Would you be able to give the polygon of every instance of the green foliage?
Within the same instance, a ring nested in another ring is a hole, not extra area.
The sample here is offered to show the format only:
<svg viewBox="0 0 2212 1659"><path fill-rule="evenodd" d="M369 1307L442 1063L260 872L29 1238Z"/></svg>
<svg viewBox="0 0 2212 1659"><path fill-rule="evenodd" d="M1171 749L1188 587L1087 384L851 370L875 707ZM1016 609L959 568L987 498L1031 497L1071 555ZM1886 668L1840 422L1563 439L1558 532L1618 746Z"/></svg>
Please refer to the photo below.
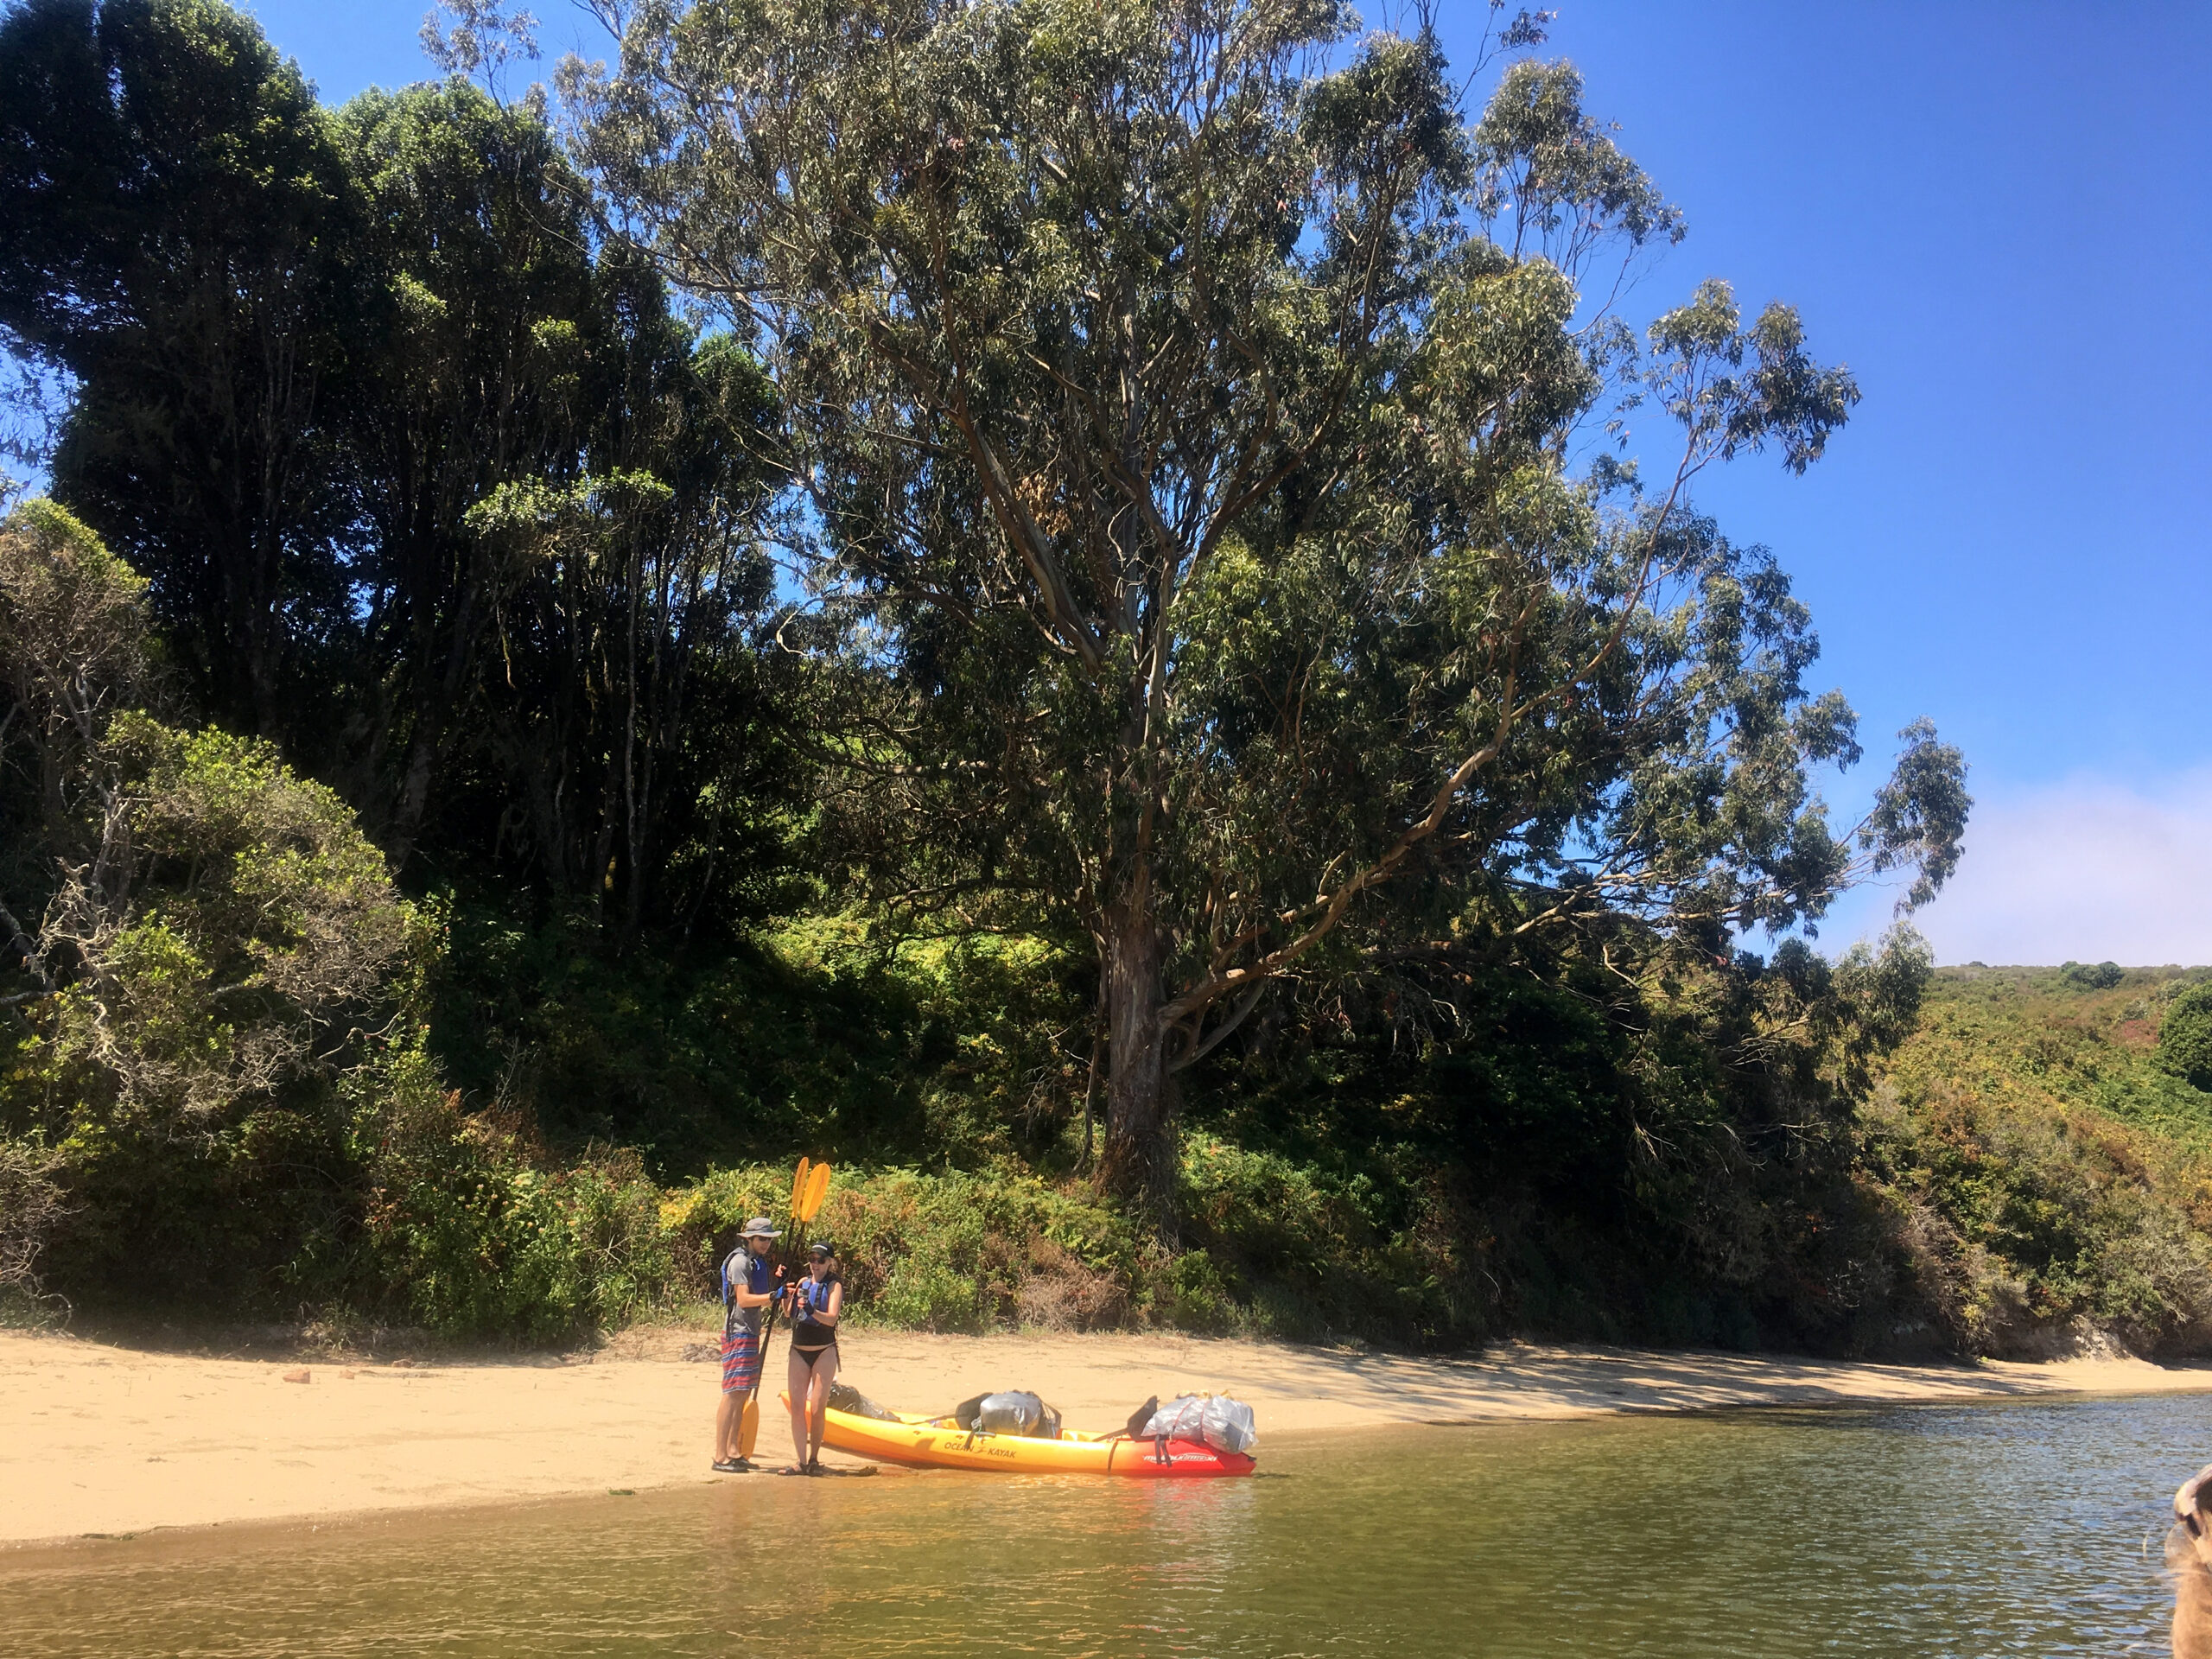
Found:
<svg viewBox="0 0 2212 1659"><path fill-rule="evenodd" d="M0 1313L35 1294L40 1287L38 1267L54 1223L66 1199L55 1177L60 1160L39 1141L14 1138L0 1133Z"/></svg>
<svg viewBox="0 0 2212 1659"><path fill-rule="evenodd" d="M35 501L0 522L0 680L12 695L0 762L35 781L35 810L4 819L8 873L32 873L42 906L27 929L4 902L7 1049L0 1052L0 1288L21 1291L41 1281L92 1303L226 1312L345 1308L384 1312L445 1332L552 1338L625 1318L659 1297L669 1276L652 1188L632 1153L554 1161L512 1127L463 1115L415 1040L394 1049L437 948L430 918L398 898L380 854L332 790L295 775L269 744L211 728L183 731L124 703L143 680L143 588L66 512Z"/></svg>
<svg viewBox="0 0 2212 1659"><path fill-rule="evenodd" d="M266 1307L327 1294L328 1266L346 1248L348 1174L334 1088L359 1058L357 1030L388 1014L407 957L423 944L419 917L393 893L382 859L329 791L290 774L268 747L214 730L181 732L126 710L63 769L63 797L97 815L77 826L94 851L85 863L62 862L26 950L11 1061L0 1082L0 1138L53 1150L44 1171L60 1196L36 1245L55 1286L89 1300Z"/></svg>
<svg viewBox="0 0 2212 1659"><path fill-rule="evenodd" d="M636 13L615 69L570 63L563 82L594 177L686 286L741 301L783 404L823 607L807 626L820 676L856 714L855 743L830 766L835 830L895 906L1035 928L1096 954L1108 1039L1106 1178L1165 1216L1174 1193L1170 1078L1221 1043L1294 973L1338 974L1357 954L1414 948L1467 906L1527 895L1526 938L1611 912L1703 935L1817 917L1855 876L1904 866L1923 900L1950 871L1967 806L1961 757L1916 724L1873 816L1839 836L1810 784L1814 768L1859 758L1848 705L1805 683L1818 647L1782 572L1689 508L1688 486L1707 467L1770 447L1802 472L1859 399L1850 372L1815 362L1789 307L1743 318L1725 283L1707 283L1637 340L1577 316L1681 217L1584 108L1572 69L1516 63L1472 129L1432 31L1351 38L1349 12L1300 0L1117 0L1090 6L893 0L861 27L807 0L759 0L743 19L702 0ZM1580 474L1568 462L1641 402L1673 419L1650 483L1614 454Z"/></svg>
<svg viewBox="0 0 2212 1659"><path fill-rule="evenodd" d="M2069 961L2061 966L2061 976L2068 984L2082 989L2102 990L2119 985L2125 976L2125 971L2110 960L2092 966Z"/></svg>
<svg viewBox="0 0 2212 1659"><path fill-rule="evenodd" d="M370 1308L447 1336L556 1342L627 1322L660 1305L671 1282L674 1264L660 1220L660 1190L646 1179L634 1153L597 1152L556 1162L517 1125L462 1111L458 1094L443 1089L426 1055L411 1049L353 1078L353 1147L369 1184L364 1231L369 1258L360 1287L374 1298Z"/></svg>
<svg viewBox="0 0 2212 1659"><path fill-rule="evenodd" d="M1814 679L1818 640L1783 570L1690 507L1703 468L1765 448L1802 471L1858 400L1783 305L1749 316L1710 282L1637 340L1584 303L1683 223L1555 63L1513 62L1471 125L1433 38L1370 35L1309 0L889 0L867 22L797 0L647 8L612 79L571 71L573 161L534 97L505 104L457 76L325 111L245 15L210 0L28 0L0 23L0 340L73 380L55 484L0 528L0 1287L37 1281L92 1306L397 1322L461 1338L563 1342L695 1294L743 1216L777 1209L799 1151L841 1164L823 1227L843 1245L858 1318L941 1330L1136 1325L1452 1345L1499 1330L1750 1345L2020 1344L2077 1315L2175 1345L2200 1325L2198 1001L2175 1000L2152 1063L2153 986L2078 967L1971 1039L1916 1030L1931 969L1909 932L1830 963L1801 944L1732 956L1744 930L1815 919L1853 879L1898 868L1922 901L1954 868L1967 809L1962 759L1918 722L1863 824L1831 824L1813 776L1860 757L1850 707ZM438 49L464 73L496 68L509 18L472 0ZM1639 402L1679 443L1646 474L1613 452ZM702 332L660 270L746 311ZM2110 1028L2068 1026L2100 985L2145 1006ZM769 547L810 582L787 610Z"/></svg>
<svg viewBox="0 0 2212 1659"><path fill-rule="evenodd" d="M650 925L715 933L760 901L780 827L753 806L795 792L786 749L765 717L766 672L750 634L772 586L760 550L774 406L757 368L734 338L700 341L643 258L588 233L586 193L534 101L505 108L462 79L365 95L328 111L246 15L213 0L32 0L0 20L0 216L15 230L0 257L0 335L75 386L53 467L58 494L148 579L174 668L202 715L279 743L289 763L338 787L403 868L419 855L448 879L481 874L573 914L589 908L619 948Z"/></svg>
<svg viewBox="0 0 2212 1659"><path fill-rule="evenodd" d="M63 682L78 673L103 691L135 688L145 672L149 629L143 607L148 583L106 549L94 532L56 501L35 497L16 506L0 524L8 544L0 584L0 604L4 602L10 677L17 699L56 711L73 711Z"/></svg>
<svg viewBox="0 0 2212 1659"><path fill-rule="evenodd" d="M1180 1247L1166 1247L1083 1183L1053 1184L1012 1164L966 1173L841 1167L812 1233L837 1241L855 1323L972 1333L1008 1325L1077 1330L1156 1323L1185 1330L1308 1338L1465 1339L1477 1327L1452 1323L1417 1251L1389 1238L1324 1176L1280 1154L1253 1154L1203 1135L1188 1142L1184 1177L1191 1230ZM742 1219L757 1212L781 1216L790 1187L789 1166L754 1166L716 1171L671 1195L664 1211L693 1294L710 1294L713 1266L733 1248Z"/></svg>
<svg viewBox="0 0 2212 1659"><path fill-rule="evenodd" d="M1328 1326L1445 1344L1499 1328L1586 1338L1845 1347L1874 1345L1897 1297L1883 1233L1854 1179L1853 1094L1886 1047L1911 1027L1929 969L1924 948L1910 932L1831 964L1798 946L1726 966L1616 938L1601 962L1568 956L1540 976L1498 961L1484 929L1471 926L1421 962L1317 1007L1250 1055L1218 1067L1191 1114L1228 1140L1287 1157L1330 1202L1318 1210L1296 1184L1262 1188L1249 1213L1300 1217L1274 1236L1320 1255L1329 1276L1316 1287L1313 1265L1276 1273ZM1235 1242L1211 1251L1233 1263Z"/></svg>
<svg viewBox="0 0 2212 1659"><path fill-rule="evenodd" d="M854 1320L937 1331L977 1332L1011 1323L1077 1330L1118 1325L1143 1316L1150 1306L1160 1252L1130 1222L1084 1187L1058 1187L1026 1171L1003 1166L976 1173L839 1170L811 1232L837 1243ZM755 1166L717 1172L671 1197L669 1211L679 1258L688 1262L697 1290L711 1287L713 1267L733 1247L742 1219L758 1212L780 1217L789 1203L790 1167Z"/></svg>
<svg viewBox="0 0 2212 1659"><path fill-rule="evenodd" d="M268 746L212 730L182 734L135 711L115 718L97 760L113 768L105 825L107 881L96 887L74 870L64 878L42 925L41 961L69 977L52 1002L47 1065L128 1119L166 1135L281 1091L327 1068L330 1024L370 1007L407 950L416 918L392 889L382 859L331 791L291 775Z"/></svg>
<svg viewBox="0 0 2212 1659"><path fill-rule="evenodd" d="M0 792L0 847L15 855L5 879L18 895L45 897L54 872L44 852L24 860L32 842L81 859L92 850L83 785L116 712L139 701L149 671L152 647L144 601L147 584L112 556L89 529L56 503L35 498L0 518L0 686L10 697L10 715L0 728L0 766L16 785Z"/></svg>
<svg viewBox="0 0 2212 1659"><path fill-rule="evenodd" d="M827 1147L870 1163L973 1164L1015 1154L1053 1163L1085 1052L1065 1045L1085 1010L1063 982L1064 959L1031 938L987 938L884 952L852 917L791 922L737 945L610 962L595 949L591 924L562 919L527 931L506 913L479 902L455 910L449 952L434 985L434 1047L453 1082L486 1097L497 1094L563 1141L616 1140L639 1147L661 1179L681 1179L708 1165Z"/></svg>
<svg viewBox="0 0 2212 1659"><path fill-rule="evenodd" d="M0 257L0 331L16 348L69 376L76 393L53 467L60 493L151 582L175 657L206 703L233 714L243 728L274 732L287 698L321 705L308 645L341 621L349 601L336 546L346 509L332 488L331 424L352 373L346 327L359 325L365 296L348 254L360 223L331 124L296 66L281 60L250 16L211 0L27 0L0 19L0 220L11 227Z"/></svg>
<svg viewBox="0 0 2212 1659"><path fill-rule="evenodd" d="M2152 1008L2177 982L2141 969L2118 976L1958 969L1940 976L1921 1030L1897 1052L1872 1124L1869 1168L1898 1210L1898 1232L1936 1319L1958 1345L1976 1351L2034 1353L2085 1319L2143 1351L2194 1351L2212 1336L2212 1100L2164 1070L2153 1042Z"/></svg>
<svg viewBox="0 0 2212 1659"><path fill-rule="evenodd" d="M536 105L504 107L463 80L369 93L337 111L334 125L372 226L354 252L379 290L361 352L366 382L349 404L344 441L360 498L351 566L362 600L339 635L363 674L348 716L371 740L352 751L316 751L317 734L296 733L404 854L418 849L448 879L531 885L545 915L596 921L618 951L651 925L726 937L729 918L760 905L779 836L755 803L790 793L786 749L765 729L765 672L749 634L771 586L759 544L773 405L750 356L729 336L702 342L673 315L657 274L618 241L595 254L582 189Z"/></svg>
<svg viewBox="0 0 2212 1659"><path fill-rule="evenodd" d="M2201 982L2185 988L2167 1005L2158 1033L2158 1056L2164 1068L2200 1091L2212 1092L2212 982Z"/></svg>
<svg viewBox="0 0 2212 1659"><path fill-rule="evenodd" d="M1354 1334L1446 1346L1481 1336L1484 1328L1482 1306L1448 1277L1449 1258L1389 1228L1392 1210L1418 1211L1418 1198L1388 1191L1402 1171L1344 1176L1294 1160L1281 1153L1244 1150L1210 1135L1187 1141L1183 1175L1187 1235L1199 1247L1175 1265L1173 1322L1199 1329L1238 1327L1286 1338L1315 1340Z"/></svg>
<svg viewBox="0 0 2212 1659"><path fill-rule="evenodd" d="M1872 1347L1919 1311L1908 1264L1889 1235L1885 1200L1859 1178L1850 1102L1838 1091L1910 1026L1929 974L1924 949L1908 935L1833 964L1786 951L1776 966L1718 972L1678 958L1655 963L1632 1012L1592 1003L1584 988L1606 982L1571 966L1558 984L1462 958L1436 976L1414 1027L1413 988L1402 982L1350 1020L1280 1030L1268 1051L1207 1069L1186 1101L1178 1237L1163 1243L1083 1187L1057 1186L1013 1163L938 1172L842 1168L821 1224L844 1247L856 1319L966 1332L1002 1325L1162 1324L1194 1331L1452 1346L1503 1328L1582 1338ZM781 1210L788 1166L719 1171L672 1196L668 1213L696 1292L746 1215Z"/></svg>

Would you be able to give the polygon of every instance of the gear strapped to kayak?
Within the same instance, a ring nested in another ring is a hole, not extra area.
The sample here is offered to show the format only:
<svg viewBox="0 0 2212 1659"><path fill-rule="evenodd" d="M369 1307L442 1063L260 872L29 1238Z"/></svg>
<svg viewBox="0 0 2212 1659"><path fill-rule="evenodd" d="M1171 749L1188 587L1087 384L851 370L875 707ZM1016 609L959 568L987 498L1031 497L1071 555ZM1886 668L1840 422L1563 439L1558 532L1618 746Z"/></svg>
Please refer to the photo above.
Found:
<svg viewBox="0 0 2212 1659"><path fill-rule="evenodd" d="M1060 1414L1032 1392L1015 1390L975 1396L955 1408L950 1415L958 1427L975 1432L1057 1440L1063 1430Z"/></svg>
<svg viewBox="0 0 2212 1659"><path fill-rule="evenodd" d="M897 1414L874 1402L849 1383L840 1381L832 1382L828 1392L828 1402L830 1408L851 1415L882 1421L896 1421Z"/></svg>
<svg viewBox="0 0 2212 1659"><path fill-rule="evenodd" d="M1190 1395L1179 1397L1154 1412L1136 1437L1163 1441L1179 1440L1201 1443L1224 1453L1245 1454L1256 1442L1255 1421L1251 1408L1226 1395Z"/></svg>

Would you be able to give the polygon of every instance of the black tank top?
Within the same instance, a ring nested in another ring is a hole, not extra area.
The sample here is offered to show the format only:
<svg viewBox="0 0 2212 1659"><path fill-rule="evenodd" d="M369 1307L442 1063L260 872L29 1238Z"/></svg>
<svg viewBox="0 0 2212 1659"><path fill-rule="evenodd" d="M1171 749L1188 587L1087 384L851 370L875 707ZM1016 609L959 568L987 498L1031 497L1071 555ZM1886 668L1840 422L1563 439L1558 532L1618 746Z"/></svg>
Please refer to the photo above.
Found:
<svg viewBox="0 0 2212 1659"><path fill-rule="evenodd" d="M794 1324L791 1340L792 1347L803 1351L818 1351L833 1344L836 1339L836 1327L818 1323L813 1317L815 1304L810 1301L802 1301L802 1312ZM830 1287L842 1284L842 1275L834 1271L817 1282L810 1278L800 1281L798 1287L802 1296L818 1297L825 1308Z"/></svg>

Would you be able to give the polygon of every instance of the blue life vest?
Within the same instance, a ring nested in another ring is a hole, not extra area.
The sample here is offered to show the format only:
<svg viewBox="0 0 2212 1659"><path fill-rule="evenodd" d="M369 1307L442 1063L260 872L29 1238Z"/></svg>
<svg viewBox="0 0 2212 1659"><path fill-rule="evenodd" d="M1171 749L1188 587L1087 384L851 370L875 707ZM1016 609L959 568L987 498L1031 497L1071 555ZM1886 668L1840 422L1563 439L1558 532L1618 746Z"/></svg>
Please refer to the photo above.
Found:
<svg viewBox="0 0 2212 1659"><path fill-rule="evenodd" d="M792 1344L799 1351L817 1351L836 1341L836 1327L819 1324L817 1315L829 1312L831 1288L841 1281L841 1276L834 1273L822 1281L804 1276L794 1284L795 1298Z"/></svg>

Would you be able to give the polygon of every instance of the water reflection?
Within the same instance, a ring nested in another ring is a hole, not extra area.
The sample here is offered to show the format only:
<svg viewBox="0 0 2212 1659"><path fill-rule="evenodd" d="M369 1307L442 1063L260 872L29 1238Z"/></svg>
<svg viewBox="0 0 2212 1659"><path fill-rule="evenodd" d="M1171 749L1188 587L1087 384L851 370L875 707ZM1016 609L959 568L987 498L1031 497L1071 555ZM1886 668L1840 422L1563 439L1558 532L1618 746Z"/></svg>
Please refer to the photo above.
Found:
<svg viewBox="0 0 2212 1659"><path fill-rule="evenodd" d="M1566 1656L2061 1656L2166 1653L2174 1592L2158 1548L2175 1462L2212 1441L2212 1402L2183 1398L1389 1431L1270 1448L1266 1479L1180 1484L928 1473L836 1481L729 1480L708 1488L298 1534L195 1537L0 1561L0 1623L10 1654L105 1655L180 1654L883 1655L953 1653Z"/></svg>

